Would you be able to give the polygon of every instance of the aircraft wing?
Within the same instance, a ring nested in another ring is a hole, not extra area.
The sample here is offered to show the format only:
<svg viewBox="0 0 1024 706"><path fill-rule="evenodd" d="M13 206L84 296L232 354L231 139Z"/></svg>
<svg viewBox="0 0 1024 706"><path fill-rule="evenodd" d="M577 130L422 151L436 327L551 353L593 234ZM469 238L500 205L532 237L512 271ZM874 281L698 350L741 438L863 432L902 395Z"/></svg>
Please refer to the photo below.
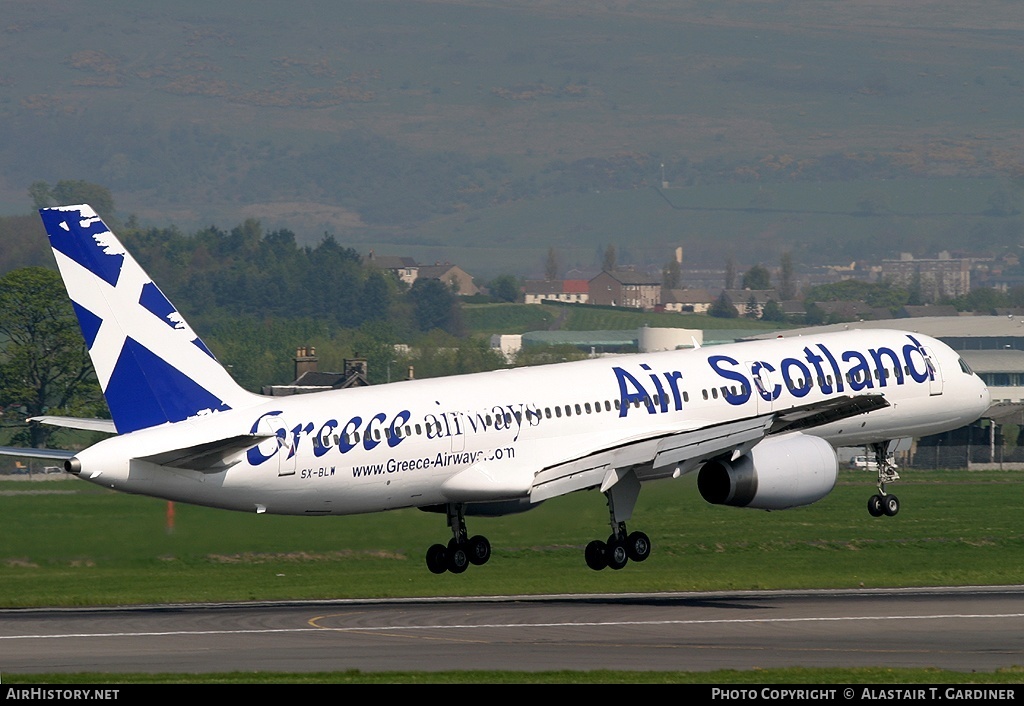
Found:
<svg viewBox="0 0 1024 706"><path fill-rule="evenodd" d="M748 449L765 437L775 415L768 414L752 418L689 431L635 441L619 447L602 451L546 468L535 477L530 496L532 502L537 502L578 490L594 487L606 488L618 480L616 470L640 466L650 466L650 473L644 474L647 478L673 474L676 465L684 473L713 458L734 450Z"/></svg>
<svg viewBox="0 0 1024 706"><path fill-rule="evenodd" d="M644 438L545 468L535 476L529 495L532 502L537 502L578 490L597 487L604 491L616 483L623 472L631 468L636 469L638 478L645 480L687 473L713 459L728 454L733 460L746 453L768 435L804 430L885 407L889 404L882 395L841 396L817 403L696 429Z"/></svg>

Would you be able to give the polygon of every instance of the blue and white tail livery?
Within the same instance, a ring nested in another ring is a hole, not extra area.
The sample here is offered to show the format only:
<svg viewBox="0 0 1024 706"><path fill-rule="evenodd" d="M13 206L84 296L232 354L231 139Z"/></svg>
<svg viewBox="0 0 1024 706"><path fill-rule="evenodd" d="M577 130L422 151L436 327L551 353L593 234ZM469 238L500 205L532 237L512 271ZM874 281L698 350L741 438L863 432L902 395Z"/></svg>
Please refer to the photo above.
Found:
<svg viewBox="0 0 1024 706"><path fill-rule="evenodd" d="M261 400L238 387L212 353L89 205L81 205L40 210L55 258L83 332L95 370L119 434L216 412L252 406Z"/></svg>
<svg viewBox="0 0 1024 706"><path fill-rule="evenodd" d="M67 472L113 489L239 511L301 515L339 515L416 507L445 514L452 538L429 547L425 560L430 571L459 573L490 558L490 541L468 532L466 517L522 512L551 497L597 488L607 500L610 537L591 541L583 555L591 569L616 568L648 558L652 542L642 531L626 531L640 490L647 481L697 473L697 490L710 503L775 510L813 503L831 492L838 474L837 446L871 446L876 459L878 491L867 504L872 515L895 515L900 502L886 487L899 478L888 453L895 440L950 430L971 422L989 408L989 391L955 353L937 339L901 331L850 331L609 358L269 399L242 390L91 208L83 205L42 210L41 214L119 434L78 452L34 450L64 460ZM101 422L44 417L43 422L93 429ZM25 449L3 448L0 453L21 455Z"/></svg>

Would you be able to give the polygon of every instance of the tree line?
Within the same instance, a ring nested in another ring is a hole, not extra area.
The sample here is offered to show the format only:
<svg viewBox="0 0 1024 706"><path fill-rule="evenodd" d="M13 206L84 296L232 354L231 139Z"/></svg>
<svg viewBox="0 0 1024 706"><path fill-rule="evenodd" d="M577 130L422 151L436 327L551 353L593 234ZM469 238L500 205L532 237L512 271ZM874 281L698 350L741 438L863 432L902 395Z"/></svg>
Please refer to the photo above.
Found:
<svg viewBox="0 0 1024 706"><path fill-rule="evenodd" d="M251 219L229 230L210 227L188 235L175 228L137 228L130 222L119 229L119 237L243 387L257 391L264 385L290 382L293 378L291 358L298 345L316 345L325 370L342 370L343 358L364 357L370 362L371 382L385 382L393 369L395 380L403 378L410 364L416 364L418 377L497 368L504 362L481 346L465 342L459 297L449 285L438 280L418 279L410 288L388 272L364 264L360 254L327 235L314 247L299 246L291 230L266 231ZM48 445L59 431L37 424L26 426L23 420L37 415L106 416L104 403L72 308L59 275L50 265L15 268L0 277L0 426L7 443L41 447ZM415 355L396 353L396 342L422 342ZM42 200L47 195L41 185L36 191Z"/></svg>

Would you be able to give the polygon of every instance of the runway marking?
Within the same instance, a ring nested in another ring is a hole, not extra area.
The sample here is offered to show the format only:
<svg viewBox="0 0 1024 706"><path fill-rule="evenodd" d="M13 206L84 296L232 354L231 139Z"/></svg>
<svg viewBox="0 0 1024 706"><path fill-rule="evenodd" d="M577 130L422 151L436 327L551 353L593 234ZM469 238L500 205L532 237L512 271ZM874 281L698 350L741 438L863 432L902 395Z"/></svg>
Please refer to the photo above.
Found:
<svg viewBox="0 0 1024 706"><path fill-rule="evenodd" d="M343 617L354 615L364 614L367 611L358 611L356 612L349 612L323 615L312 618L307 621L307 625L322 631L336 631L336 629L323 626L318 623L323 619ZM459 638L431 637L420 635L404 635L392 633L388 637L406 637L410 639L414 639L461 643L484 643L484 641Z"/></svg>
<svg viewBox="0 0 1024 706"><path fill-rule="evenodd" d="M322 626L318 625L318 621L328 618L332 618L343 617L353 615L357 615L367 612L365 611L351 611L353 612L348 612L332 614L328 614L315 617L308 620L307 624L314 628L323 629Z"/></svg>
<svg viewBox="0 0 1024 706"><path fill-rule="evenodd" d="M0 636L0 640L96 638L105 637L142 637L220 635L240 635L318 632L380 632L522 628L612 627L732 624L767 624L907 620L955 620L1024 618L1024 613L1005 614L947 614L925 615L870 616L784 618L711 619L695 620L619 621L561 622L553 623L488 623L480 624L368 626L331 628L323 627L260 629L187 630L97 633L71 633L44 635L14 635Z"/></svg>

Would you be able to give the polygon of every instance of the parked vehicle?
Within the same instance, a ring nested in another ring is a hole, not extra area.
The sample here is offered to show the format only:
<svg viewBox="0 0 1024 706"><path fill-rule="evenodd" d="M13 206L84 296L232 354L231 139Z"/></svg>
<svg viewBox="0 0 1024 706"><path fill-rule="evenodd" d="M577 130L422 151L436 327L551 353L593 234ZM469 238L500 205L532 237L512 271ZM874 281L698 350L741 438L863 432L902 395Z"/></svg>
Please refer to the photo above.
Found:
<svg viewBox="0 0 1024 706"><path fill-rule="evenodd" d="M877 464L875 459L873 456L865 455L857 455L852 458L850 462L850 467L856 469L873 470L877 470ZM893 454L889 454L888 459L892 468L897 468Z"/></svg>

